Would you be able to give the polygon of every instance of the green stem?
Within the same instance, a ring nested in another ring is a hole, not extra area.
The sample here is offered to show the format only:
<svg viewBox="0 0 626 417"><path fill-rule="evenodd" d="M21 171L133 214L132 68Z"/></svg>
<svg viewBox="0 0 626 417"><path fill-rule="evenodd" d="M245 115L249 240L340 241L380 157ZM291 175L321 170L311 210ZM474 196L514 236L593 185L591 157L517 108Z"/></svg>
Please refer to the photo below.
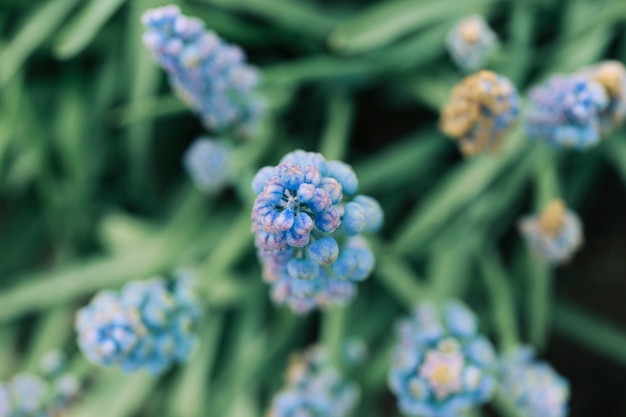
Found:
<svg viewBox="0 0 626 417"><path fill-rule="evenodd" d="M63 348L66 344L73 330L73 318L74 310L72 305L66 305L55 308L46 314L41 316L41 322L33 333L36 338L31 342L27 360L23 368L31 372L37 373L40 369L41 360L43 356L51 350L57 348Z"/></svg>
<svg viewBox="0 0 626 417"><path fill-rule="evenodd" d="M527 268L526 274L528 281L528 293L526 310L528 314L528 331L530 340L534 346L540 350L544 349L546 344L550 327L551 316L550 301L552 297L552 282L553 278L551 268L545 263L525 249L523 249Z"/></svg>
<svg viewBox="0 0 626 417"><path fill-rule="evenodd" d="M335 90L331 96L327 108L327 123L321 139L320 152L328 160L343 160L345 155L346 148L350 137L350 130L354 113L354 107L351 99L345 91L341 90Z"/></svg>
<svg viewBox="0 0 626 417"><path fill-rule="evenodd" d="M200 336L200 345L196 353L183 368L170 402L171 415L179 417L200 417L206 405L207 392L208 390L207 383L214 367L220 340L224 325L224 318L223 314L212 314L202 330Z"/></svg>
<svg viewBox="0 0 626 417"><path fill-rule="evenodd" d="M331 362L336 368L340 370L344 368L344 363L341 352L342 348L343 336L346 330L347 312L347 307L343 306L336 306L325 311L322 316L322 327L321 331L323 344L330 357Z"/></svg>
<svg viewBox="0 0 626 417"><path fill-rule="evenodd" d="M542 210L549 203L560 196L560 189L557 171L558 167L558 160L553 153L553 151L542 145L537 151L535 170L536 198L536 207L538 211Z"/></svg>
<svg viewBox="0 0 626 417"><path fill-rule="evenodd" d="M492 316L495 322L499 339L500 351L505 352L512 350L518 343L518 328L515 316L516 311L512 291L509 284L506 273L496 252L491 248L487 253L482 255L479 259L479 264L481 268L481 274L490 296L492 312Z"/></svg>

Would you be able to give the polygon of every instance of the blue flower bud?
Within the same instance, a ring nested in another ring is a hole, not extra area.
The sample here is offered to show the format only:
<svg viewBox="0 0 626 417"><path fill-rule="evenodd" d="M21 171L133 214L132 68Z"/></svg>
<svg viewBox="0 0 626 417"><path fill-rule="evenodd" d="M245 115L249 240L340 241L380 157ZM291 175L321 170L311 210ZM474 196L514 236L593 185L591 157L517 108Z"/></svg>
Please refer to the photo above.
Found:
<svg viewBox="0 0 626 417"><path fill-rule="evenodd" d="M315 219L315 224L317 228L321 231L325 233L331 233L335 231L341 224L340 216L337 210L333 205L326 210L318 214Z"/></svg>
<svg viewBox="0 0 626 417"><path fill-rule="evenodd" d="M275 175L275 171L274 167L267 166L260 169L257 173L253 179L252 184L252 189L255 194L260 194L263 190L267 181Z"/></svg>
<svg viewBox="0 0 626 417"><path fill-rule="evenodd" d="M332 202L330 197L324 189L316 188L312 197L308 202L308 207L315 213L319 213L324 211L328 209L332 206Z"/></svg>
<svg viewBox="0 0 626 417"><path fill-rule="evenodd" d="M195 140L185 153L183 161L185 167L188 174L197 188L205 192L217 192L229 182L229 169L231 157L231 152L227 147L209 138L202 137Z"/></svg>
<svg viewBox="0 0 626 417"><path fill-rule="evenodd" d="M328 164L328 176L336 179L341 185L344 193L351 195L355 194L358 188L358 180L356 175L351 166L343 162L339 161L329 161Z"/></svg>
<svg viewBox="0 0 626 417"><path fill-rule="evenodd" d="M331 237L325 237L316 241L309 246L308 255L310 259L318 264L328 266L335 262L339 254L339 248L336 240Z"/></svg>
<svg viewBox="0 0 626 417"><path fill-rule="evenodd" d="M287 269L291 277L301 279L309 280L315 278L319 273L319 265L316 263L308 259L297 259L295 258L290 260L287 264Z"/></svg>
<svg viewBox="0 0 626 417"><path fill-rule="evenodd" d="M384 215L381 207L377 200L371 197L363 195L357 195L353 200L353 202L358 203L363 208L365 216L365 226L363 230L366 232L373 233L377 232L381 229L384 222Z"/></svg>
<svg viewBox="0 0 626 417"><path fill-rule="evenodd" d="M357 235L363 231L366 225L366 219L365 212L362 206L355 202L350 202L345 205L344 214L342 218L342 225L347 236L353 236Z"/></svg>

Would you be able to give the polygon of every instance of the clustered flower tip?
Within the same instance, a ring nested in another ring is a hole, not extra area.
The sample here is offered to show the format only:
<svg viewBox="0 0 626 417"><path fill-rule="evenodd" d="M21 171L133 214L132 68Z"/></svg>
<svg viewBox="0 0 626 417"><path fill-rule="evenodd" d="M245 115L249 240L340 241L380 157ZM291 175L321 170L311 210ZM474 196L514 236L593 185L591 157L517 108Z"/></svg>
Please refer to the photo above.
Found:
<svg viewBox="0 0 626 417"><path fill-rule="evenodd" d="M532 89L529 94L530 104L525 119L525 129L529 138L542 141L554 147L563 147L584 150L597 144L601 141L600 120L599 115L607 109L608 103L608 98L605 91L599 83L593 81L590 77L579 74L572 75L557 75L550 78L544 83Z"/></svg>
<svg viewBox="0 0 626 417"><path fill-rule="evenodd" d="M562 200L557 199L549 203L538 216L527 216L521 219L519 226L521 233L533 251L541 258L554 265L563 264L570 260L574 253L579 250L583 243L582 223L577 214L567 208Z"/></svg>
<svg viewBox="0 0 626 417"><path fill-rule="evenodd" d="M61 415L78 393L80 387L76 377L69 374L62 375L54 380L50 381L33 374L22 373L14 376L10 381L0 382L0 417L25 417L29 416L38 417L52 417Z"/></svg>
<svg viewBox="0 0 626 417"><path fill-rule="evenodd" d="M285 374L285 387L274 396L267 417L291 417L300 416L323 417L349 417L356 405L360 394L357 386L343 379L336 369L331 366L325 351L321 347L315 346L302 353L292 356L290 363Z"/></svg>
<svg viewBox="0 0 626 417"><path fill-rule="evenodd" d="M185 153L183 160L184 165L187 172L195 186L200 190L207 193L217 192L226 186L230 180L230 176L231 152L230 148L217 141L207 137L200 137L192 143Z"/></svg>
<svg viewBox="0 0 626 417"><path fill-rule="evenodd" d="M443 132L454 140L458 141L461 150L464 154L471 155L483 152L495 152L500 148L504 138L519 116L520 108L520 99L512 82L505 77L489 71L481 71L467 77L457 86L453 89L450 100L442 109L440 125Z"/></svg>
<svg viewBox="0 0 626 417"><path fill-rule="evenodd" d="M499 43L496 35L482 16L478 15L473 15L463 19L454 26L447 35L446 41L448 50L452 58L456 65L466 72L472 72L480 69L484 67L489 57L497 48Z"/></svg>
<svg viewBox="0 0 626 417"><path fill-rule="evenodd" d="M567 380L561 376L547 363L535 360L533 349L521 347L502 359L500 366L500 378L502 389L521 414L528 417L566 417L568 412L569 384Z"/></svg>
<svg viewBox="0 0 626 417"><path fill-rule="evenodd" d="M161 278L144 281L136 281L126 284L120 292L104 291L97 294L90 304L78 311L75 324L78 335L78 344L84 355L92 362L102 366L119 366L125 373L145 368L154 375L162 373L172 365L187 360L196 341L194 328L201 315L201 309L193 290L193 277L184 273L178 273L173 281L168 282Z"/></svg>
<svg viewBox="0 0 626 417"><path fill-rule="evenodd" d="M146 29L143 39L145 45L168 74L172 88L183 101L195 112L199 115L207 128L221 134L233 134L243 137L250 136L256 128L263 110L263 105L256 93L260 78L257 69L247 64L245 54L238 46L230 45L213 32L206 30L203 22L198 19L182 15L178 7L171 5L146 11L141 19Z"/></svg>
<svg viewBox="0 0 626 417"><path fill-rule="evenodd" d="M400 410L409 417L446 417L462 415L469 409L486 402L490 399L495 385L493 375L496 371L497 363L492 344L485 338L477 333L478 322L473 312L460 302L450 301L439 307L426 302L415 307L412 316L399 322L397 328L399 340L394 352L394 360L388 376L390 389L396 396Z"/></svg>
<svg viewBox="0 0 626 417"><path fill-rule="evenodd" d="M288 306L296 312L305 313L317 307L350 301L356 293L356 282L366 279L374 268L375 257L360 233L379 231L383 223L383 212L377 201L371 197L358 195L348 202L344 202L344 196L355 194L358 188L358 179L350 166L340 161L326 161L321 154L299 150L287 154L277 166L261 168L252 181L252 188L257 195L252 211L253 231L259 259L263 263L264 278L271 286L271 295L275 303Z"/></svg>

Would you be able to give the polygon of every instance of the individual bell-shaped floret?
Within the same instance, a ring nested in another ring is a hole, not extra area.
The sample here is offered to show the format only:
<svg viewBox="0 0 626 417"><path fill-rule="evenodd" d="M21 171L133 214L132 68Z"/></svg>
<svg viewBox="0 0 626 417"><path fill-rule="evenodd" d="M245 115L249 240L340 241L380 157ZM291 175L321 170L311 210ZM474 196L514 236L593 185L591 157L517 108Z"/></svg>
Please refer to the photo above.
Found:
<svg viewBox="0 0 626 417"><path fill-rule="evenodd" d="M533 350L526 347L521 347L502 358L500 368L500 378L502 390L523 416L530 417L566 417L568 413L569 385L568 381L561 376L547 363L535 360Z"/></svg>
<svg viewBox="0 0 626 417"><path fill-rule="evenodd" d="M471 155L483 152L493 152L499 150L504 138L518 118L520 107L520 102L516 89L512 82L503 76L487 71L481 71L467 77L457 86L453 89L450 100L442 109L440 125L443 132L454 140L458 141L459 147L464 154Z"/></svg>
<svg viewBox="0 0 626 417"><path fill-rule="evenodd" d="M605 89L597 82L585 75L577 74L573 75L557 75L550 78L544 83L530 91L530 103L529 108L525 115L525 130L530 139L544 142L554 147L574 148L580 150L584 150L599 143L602 137L601 130L600 115L607 111L609 101Z"/></svg>
<svg viewBox="0 0 626 417"><path fill-rule="evenodd" d="M583 244L582 224L577 214L567 208L562 200L557 199L549 203L538 216L527 216L521 219L519 226L521 232L530 247L538 256L551 264L556 265L566 263Z"/></svg>
<svg viewBox="0 0 626 417"><path fill-rule="evenodd" d="M463 19L455 25L447 35L447 48L453 60L463 71L470 72L478 70L485 66L488 58L498 48L498 40L496 35L489 26L483 17L478 15L473 15Z"/></svg>
<svg viewBox="0 0 626 417"><path fill-rule="evenodd" d="M247 64L245 54L238 46L230 45L213 32L205 29L204 23L195 18L182 15L178 6L171 5L150 10L143 15L142 21L146 29L143 39L145 45L153 54L158 63L168 73L171 86L176 93L192 110L198 114L207 128L219 134L233 134L244 137L251 135L257 126L262 112L263 106L256 92L259 81L259 75L257 69Z"/></svg>
<svg viewBox="0 0 626 417"><path fill-rule="evenodd" d="M331 365L325 352L319 347L312 347L303 353L292 356L291 360L285 375L285 387L275 395L268 412L268 417L292 417L299 416L322 417L349 417L353 411L359 398L359 391L357 386L343 379L336 369Z"/></svg>
<svg viewBox="0 0 626 417"><path fill-rule="evenodd" d="M211 193L219 191L230 182L231 149L225 145L208 137L200 137L192 143L185 153L183 161L186 170L194 184L198 189L204 192Z"/></svg>
<svg viewBox="0 0 626 417"><path fill-rule="evenodd" d="M180 272L173 281L169 283L160 278L140 282L136 281L126 284L120 293L109 291L101 292L85 307L78 312L76 320L79 347L89 360L101 366L120 366L124 371L128 372L143 368L154 374L160 374L174 364L186 360L196 341L194 328L201 314L201 309L192 289L192 277Z"/></svg>
<svg viewBox="0 0 626 417"><path fill-rule="evenodd" d="M253 231L259 258L263 265L264 279L272 285L271 292L274 303L287 305L294 311L304 313L316 308L349 301L356 293L356 282L367 278L374 267L374 255L360 235L365 232L375 234L383 225L382 209L376 200L368 196L358 195L349 201L350 196L357 192L358 180L350 165L337 161L326 161L321 154L302 151L295 151L286 155L276 167L263 167L252 180L252 188L257 195L252 212Z"/></svg>
<svg viewBox="0 0 626 417"><path fill-rule="evenodd" d="M400 411L409 417L446 417L462 415L471 408L487 402L491 396L494 388L494 374L496 366L496 359L492 344L477 332L477 317L465 305L457 301L450 301L439 307L427 302L416 307L412 316L399 322L397 332L399 340L394 352L394 360L388 376L390 389L396 395Z"/></svg>

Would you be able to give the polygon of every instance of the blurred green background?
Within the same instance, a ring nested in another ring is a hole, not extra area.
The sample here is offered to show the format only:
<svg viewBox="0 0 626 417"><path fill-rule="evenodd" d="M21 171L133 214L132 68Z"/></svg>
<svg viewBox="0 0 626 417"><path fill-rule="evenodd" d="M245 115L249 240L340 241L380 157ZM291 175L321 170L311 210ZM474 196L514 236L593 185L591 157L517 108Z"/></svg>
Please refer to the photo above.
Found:
<svg viewBox="0 0 626 417"><path fill-rule="evenodd" d="M343 337L358 336L367 340L372 356L354 377L365 392L358 416L394 416L394 400L384 386L394 319L416 301L429 297L460 296L479 312L484 329L498 341L503 326L517 326L522 340L534 343L547 360L572 383L571 416L620 416L626 414L626 333L626 219L626 141L623 130L587 153L551 153L540 147L517 141L499 155L465 159L437 129L438 111L452 86L462 79L445 52L445 34L459 18L476 12L485 15L503 43L489 67L514 81L521 92L551 74L572 71L606 58L626 60L626 3L622 0L202 0L173 2L230 41L241 45L262 72L270 113L261 137L240 146L241 175L233 188L211 198L194 191L181 166L182 152L203 130L199 121L172 95L165 76L142 45L140 15L149 8L171 3L157 0L0 0L0 379L34 368L41 355L51 347L63 347L72 357L71 365L89 384L70 416L261 416L281 380L288 353L318 340L335 347ZM359 297L348 308L302 317L271 307L255 257L248 219L253 197L248 183L259 166L274 164L284 153L297 148L317 151L352 164L361 181L361 191L380 200L388 219L381 238L376 242L378 266L373 276L359 287ZM98 290L180 268L187 266L198 273L208 312L201 331L203 344L190 366L177 368L158 381L141 374L128 377L90 367L76 350L72 323L74 311ZM570 265L553 272L533 259L520 240L514 223L520 215L535 210L552 172L559 176L562 195L583 217L587 244ZM512 300L517 315L512 325L507 319L501 296Z"/></svg>

